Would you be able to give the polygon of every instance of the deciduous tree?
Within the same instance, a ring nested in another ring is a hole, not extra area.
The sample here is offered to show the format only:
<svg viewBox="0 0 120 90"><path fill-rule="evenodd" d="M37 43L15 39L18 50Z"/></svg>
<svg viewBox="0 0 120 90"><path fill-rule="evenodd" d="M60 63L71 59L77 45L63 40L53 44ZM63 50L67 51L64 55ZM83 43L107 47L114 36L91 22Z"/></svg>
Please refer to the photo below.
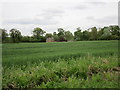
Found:
<svg viewBox="0 0 120 90"><path fill-rule="evenodd" d="M2 42L6 42L5 41L8 35L7 30L3 29L1 29L2 33Z"/></svg>
<svg viewBox="0 0 120 90"><path fill-rule="evenodd" d="M14 28L10 30L10 34L11 38L14 43L16 42L20 42L22 36L20 31L16 29L14 29Z"/></svg>
<svg viewBox="0 0 120 90"><path fill-rule="evenodd" d="M33 36L38 40L39 40L42 38L40 37L44 37L43 36L46 32L40 28L38 27L36 28L34 28L33 32Z"/></svg>
<svg viewBox="0 0 120 90"><path fill-rule="evenodd" d="M68 41L73 40L73 34L69 31L65 31L65 39Z"/></svg>

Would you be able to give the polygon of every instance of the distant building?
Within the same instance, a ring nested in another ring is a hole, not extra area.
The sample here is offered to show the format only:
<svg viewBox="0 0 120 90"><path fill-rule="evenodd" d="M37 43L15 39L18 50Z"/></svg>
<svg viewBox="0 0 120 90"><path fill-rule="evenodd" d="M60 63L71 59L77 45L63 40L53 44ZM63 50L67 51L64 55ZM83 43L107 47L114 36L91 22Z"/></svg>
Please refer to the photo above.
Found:
<svg viewBox="0 0 120 90"><path fill-rule="evenodd" d="M50 37L46 39L46 42L55 42L53 37Z"/></svg>

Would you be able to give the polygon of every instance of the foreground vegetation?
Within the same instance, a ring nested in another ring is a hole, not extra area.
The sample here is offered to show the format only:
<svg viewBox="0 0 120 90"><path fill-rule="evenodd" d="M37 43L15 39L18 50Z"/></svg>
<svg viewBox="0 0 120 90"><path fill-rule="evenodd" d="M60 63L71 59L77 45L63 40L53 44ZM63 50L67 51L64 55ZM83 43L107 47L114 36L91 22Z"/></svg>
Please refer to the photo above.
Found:
<svg viewBox="0 0 120 90"><path fill-rule="evenodd" d="M38 43L30 44L26 43L16 44L3 44L3 78L2 83L3 88L118 88L118 77L120 69L119 65L118 64L118 41L83 41L81 42L70 42L64 43L66 42L58 43Z"/></svg>

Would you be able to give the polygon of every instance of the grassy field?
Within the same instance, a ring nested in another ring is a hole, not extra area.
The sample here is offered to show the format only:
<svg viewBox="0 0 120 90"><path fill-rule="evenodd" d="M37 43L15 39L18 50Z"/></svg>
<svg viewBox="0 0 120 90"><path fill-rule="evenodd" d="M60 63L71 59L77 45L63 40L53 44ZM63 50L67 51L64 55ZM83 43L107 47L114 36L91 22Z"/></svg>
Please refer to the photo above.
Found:
<svg viewBox="0 0 120 90"><path fill-rule="evenodd" d="M118 88L118 77L120 69L119 65L118 64L118 41L83 41L79 42L64 42L44 43L29 43L9 44L3 44L3 51L2 56L3 70L2 68L3 73L3 77L2 84L3 88Z"/></svg>

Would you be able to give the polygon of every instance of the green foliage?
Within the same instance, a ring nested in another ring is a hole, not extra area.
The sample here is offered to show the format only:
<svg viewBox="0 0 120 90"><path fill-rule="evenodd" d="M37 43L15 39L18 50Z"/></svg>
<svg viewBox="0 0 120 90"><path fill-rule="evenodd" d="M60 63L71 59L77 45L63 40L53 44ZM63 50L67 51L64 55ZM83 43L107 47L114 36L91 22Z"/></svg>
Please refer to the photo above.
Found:
<svg viewBox="0 0 120 90"><path fill-rule="evenodd" d="M50 33L46 33L45 37L46 39L53 36L52 35L51 33Z"/></svg>
<svg viewBox="0 0 120 90"><path fill-rule="evenodd" d="M115 25L113 26L109 26L110 30L110 32L113 34L111 35L115 35L119 36L120 34L120 30L119 26Z"/></svg>
<svg viewBox="0 0 120 90"><path fill-rule="evenodd" d="M90 36L89 32L86 30L84 32L83 30L82 40L89 40Z"/></svg>
<svg viewBox="0 0 120 90"><path fill-rule="evenodd" d="M0 29L2 32L2 42L5 42L8 35L7 30L4 29Z"/></svg>
<svg viewBox="0 0 120 90"><path fill-rule="evenodd" d="M61 29L63 28L58 28L58 33L59 41L65 41L65 30Z"/></svg>
<svg viewBox="0 0 120 90"><path fill-rule="evenodd" d="M21 40L21 36L22 38L21 32L18 30L13 28L13 29L10 30L10 32L11 40L15 43L16 42L20 42Z"/></svg>
<svg viewBox="0 0 120 90"><path fill-rule="evenodd" d="M32 37L29 36L22 36L21 41L22 42L30 42L30 38Z"/></svg>
<svg viewBox="0 0 120 90"><path fill-rule="evenodd" d="M117 56L118 50L117 51L118 43L117 41L84 41L80 42L72 42L64 43L66 42L58 43L34 43L30 44L30 43L9 44L3 44L3 57L2 80L2 84L3 88L27 88L25 89L34 88L118 88L118 82L119 68Z"/></svg>
<svg viewBox="0 0 120 90"><path fill-rule="evenodd" d="M70 31L66 31L62 28L58 28L58 33L54 32L53 31L53 36L51 33L47 33L44 37L44 35L46 32L40 28L38 27L34 28L33 33L32 31L33 35L34 36L22 36L20 31L16 29L11 29L10 32L11 39L9 39L8 35L6 31L7 30L1 29L2 30L3 30L2 34L4 35L0 36L2 38L3 42L8 42L8 43L12 41L13 42L43 42L47 41L45 39L49 37L53 37L55 41L59 42L70 41L81 41L86 40L84 41L91 40L119 40L120 38L120 29L118 25L112 25L110 26L97 29L96 27L91 28L87 30L81 30L79 26L77 29L78 30L74 32L74 37L73 35Z"/></svg>
<svg viewBox="0 0 120 90"><path fill-rule="evenodd" d="M112 32L111 34L110 29L111 28L105 27L104 28L104 32L102 36L103 39L107 39L107 40L111 39Z"/></svg>
<svg viewBox="0 0 120 90"><path fill-rule="evenodd" d="M74 32L74 38L77 42L78 41L82 40L82 33L80 28L77 28L77 31Z"/></svg>
<svg viewBox="0 0 120 90"><path fill-rule="evenodd" d="M40 28L38 27L36 28L34 28L33 32L33 36L38 40L42 39L43 36L46 32Z"/></svg>
<svg viewBox="0 0 120 90"><path fill-rule="evenodd" d="M9 84L13 84L15 89L15 87L20 88L20 87L25 88L118 88L118 73L113 71L108 71L111 70L113 68L118 66L117 63L113 65L112 63L117 62L116 56L110 57L100 58L91 56L91 58L87 57L78 58L69 60L59 58L58 62L48 61L37 63L25 65L17 67L11 66L13 67L6 68L4 66L3 77L3 85L4 89L5 87L7 88ZM109 66L104 69L104 65L106 65L106 64ZM106 63L103 61L106 60L106 58L108 63ZM95 65L99 65L98 66L94 66ZM102 66L103 66L103 67L99 67ZM95 70L94 72L92 71ZM115 75L116 77L113 76ZM94 65L92 66L90 65Z"/></svg>
<svg viewBox="0 0 120 90"><path fill-rule="evenodd" d="M98 33L98 40L102 40L102 36L104 33L104 29L103 28L99 28Z"/></svg>
<svg viewBox="0 0 120 90"><path fill-rule="evenodd" d="M65 31L65 40L69 41L72 40L73 40L73 34L69 31Z"/></svg>
<svg viewBox="0 0 120 90"><path fill-rule="evenodd" d="M90 36L90 40L97 40L97 29L98 28L94 27L92 28L91 29Z"/></svg>
<svg viewBox="0 0 120 90"><path fill-rule="evenodd" d="M57 33L55 32L53 32L53 37L55 41L59 41L59 38Z"/></svg>

